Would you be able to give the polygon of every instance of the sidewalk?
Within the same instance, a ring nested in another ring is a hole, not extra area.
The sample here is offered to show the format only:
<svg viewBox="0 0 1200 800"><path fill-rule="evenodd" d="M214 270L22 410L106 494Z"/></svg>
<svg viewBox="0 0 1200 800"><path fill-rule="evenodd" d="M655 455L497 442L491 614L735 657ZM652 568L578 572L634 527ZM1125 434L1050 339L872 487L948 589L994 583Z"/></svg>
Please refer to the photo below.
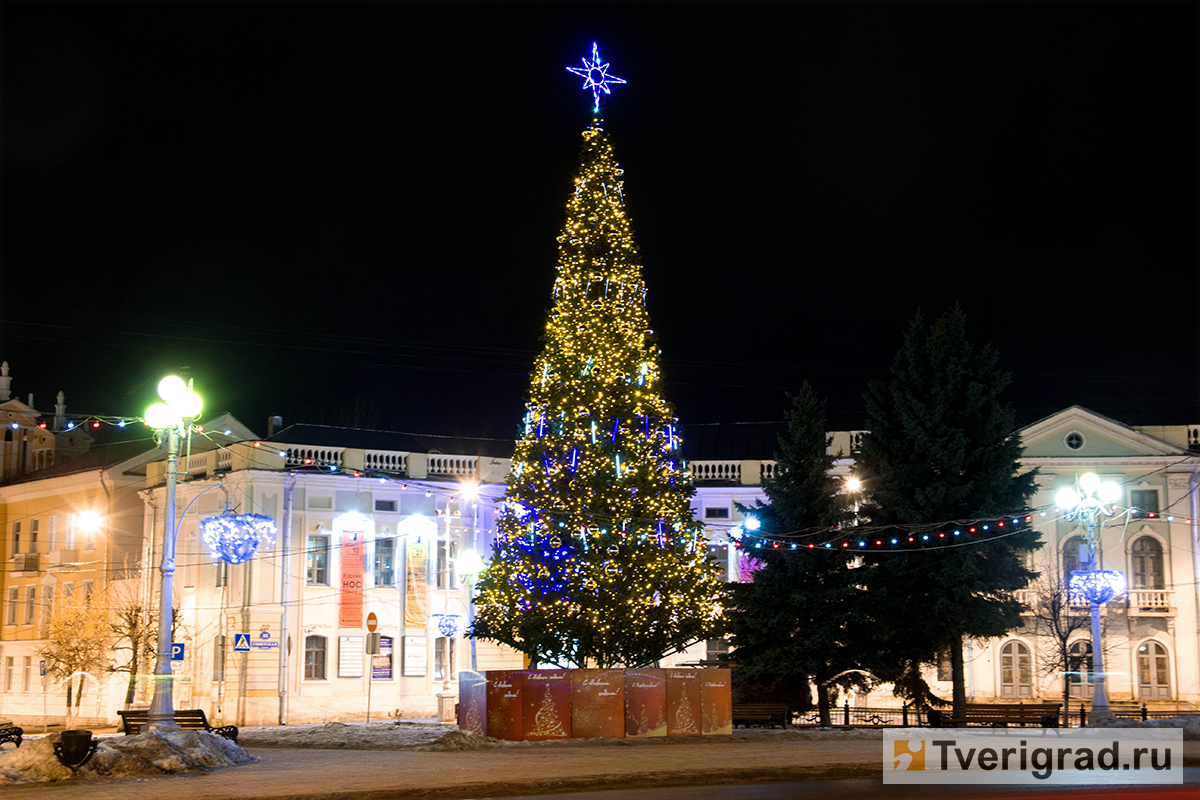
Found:
<svg viewBox="0 0 1200 800"><path fill-rule="evenodd" d="M229 798L284 798L356 800L388 800L392 798L465 798L594 789L832 779L881 776L881 741L754 741L740 738L736 741L672 740L615 740L609 745L513 748L449 752L380 751L248 748L260 762L197 775L128 780L73 782L4 787L4 800L79 800L225 800ZM1185 765L1200 766L1200 742L1185 742Z"/></svg>
<svg viewBox="0 0 1200 800"><path fill-rule="evenodd" d="M404 798L459 798L569 790L869 777L881 774L879 741L829 742L796 741L718 743L701 740L662 744L645 741L586 747L540 747L452 752L372 751L248 748L260 762L198 775L104 782L94 781L4 787L4 799L75 800L225 800L229 798L336 798L340 800Z"/></svg>

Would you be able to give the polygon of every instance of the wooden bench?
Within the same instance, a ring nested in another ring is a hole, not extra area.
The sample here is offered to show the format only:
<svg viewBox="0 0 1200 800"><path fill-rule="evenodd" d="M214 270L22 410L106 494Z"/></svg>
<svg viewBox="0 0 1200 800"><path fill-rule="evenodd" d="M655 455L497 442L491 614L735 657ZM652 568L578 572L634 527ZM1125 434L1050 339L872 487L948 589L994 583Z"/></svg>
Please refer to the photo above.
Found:
<svg viewBox="0 0 1200 800"><path fill-rule="evenodd" d="M786 704L776 703L746 703L732 705L732 723L735 727L740 724L748 726L756 724L763 724L773 726L777 724L786 728L790 722L790 714Z"/></svg>
<svg viewBox="0 0 1200 800"><path fill-rule="evenodd" d="M931 727L957 727L971 724L984 725L995 727L1006 727L1010 724L1019 725L1033 725L1041 727L1059 727L1059 714L1062 704L1054 703L1031 703L1027 704L997 703L965 703L958 718L944 712L931 711L929 715Z"/></svg>
<svg viewBox="0 0 1200 800"><path fill-rule="evenodd" d="M18 749L23 741L23 728L13 725L11 721L2 721L0 724L0 744L7 742L13 742Z"/></svg>
<svg viewBox="0 0 1200 800"><path fill-rule="evenodd" d="M210 725L202 708L191 710L175 710L174 715L174 721L180 728L190 730L204 730L219 735L236 743L239 731L237 727L232 725L214 727ZM140 733L148 723L149 709L140 709L138 710L121 710L117 712L124 723L125 735L134 735Z"/></svg>

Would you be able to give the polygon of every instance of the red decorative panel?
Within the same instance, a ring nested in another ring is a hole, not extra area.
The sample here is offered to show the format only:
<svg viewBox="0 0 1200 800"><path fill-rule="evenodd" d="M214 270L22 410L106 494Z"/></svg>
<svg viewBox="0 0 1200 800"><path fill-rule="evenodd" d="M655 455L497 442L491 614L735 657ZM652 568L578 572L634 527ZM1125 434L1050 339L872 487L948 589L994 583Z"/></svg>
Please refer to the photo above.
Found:
<svg viewBox="0 0 1200 800"><path fill-rule="evenodd" d="M667 735L666 709L667 705L667 690L666 669L628 669L625 674L625 729L627 738L638 738Z"/></svg>
<svg viewBox="0 0 1200 800"><path fill-rule="evenodd" d="M625 738L625 669L573 669L571 673L572 690L571 701L572 738L590 738L594 737Z"/></svg>
<svg viewBox="0 0 1200 800"><path fill-rule="evenodd" d="M551 670L529 670L524 673L522 706L523 738L529 740L568 738L572 737L571 700L571 670L567 669Z"/></svg>
<svg viewBox="0 0 1200 800"><path fill-rule="evenodd" d="M729 734L733 733L730 669L699 669L702 712L702 734Z"/></svg>
<svg viewBox="0 0 1200 800"><path fill-rule="evenodd" d="M486 736L487 704L487 685L484 675L471 671L459 672L459 696L457 725L462 730Z"/></svg>
<svg viewBox="0 0 1200 800"><path fill-rule="evenodd" d="M667 683L667 736L697 736L701 734L701 671L692 669L667 669L666 673Z"/></svg>
<svg viewBox="0 0 1200 800"><path fill-rule="evenodd" d="M486 701L487 717L487 735L496 738L520 741L523 737L522 714L522 692L524 671L515 670L487 671Z"/></svg>

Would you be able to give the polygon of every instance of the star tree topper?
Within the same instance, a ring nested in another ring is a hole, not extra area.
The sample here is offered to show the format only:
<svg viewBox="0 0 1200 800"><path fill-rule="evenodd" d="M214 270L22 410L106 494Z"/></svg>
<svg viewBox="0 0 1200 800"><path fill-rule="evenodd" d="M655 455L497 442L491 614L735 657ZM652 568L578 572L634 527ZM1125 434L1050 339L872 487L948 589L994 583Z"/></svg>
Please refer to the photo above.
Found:
<svg viewBox="0 0 1200 800"><path fill-rule="evenodd" d="M594 97L594 113L599 113L599 96L602 90L605 94L611 94L610 85L625 84L625 80L608 74L609 62L602 63L599 56L597 43L593 41L592 50L592 57L590 62L586 57L582 59L583 68L566 67L568 71L585 78L583 90L591 89Z"/></svg>

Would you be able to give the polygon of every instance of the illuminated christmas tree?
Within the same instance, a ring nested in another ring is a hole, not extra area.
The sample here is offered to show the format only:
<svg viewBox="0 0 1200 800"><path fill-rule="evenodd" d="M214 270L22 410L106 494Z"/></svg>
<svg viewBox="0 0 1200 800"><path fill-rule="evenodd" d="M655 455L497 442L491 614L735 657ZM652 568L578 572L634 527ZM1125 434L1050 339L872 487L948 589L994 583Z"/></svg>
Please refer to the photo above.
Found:
<svg viewBox="0 0 1200 800"><path fill-rule="evenodd" d="M542 351L533 368L528 409L520 429L492 561L480 580L474 635L507 644L539 663L598 667L646 665L713 632L719 583L705 560L688 502L694 491L678 453L679 439L671 408L661 395L660 354L649 322L640 259L624 204L622 173L598 117L583 133L582 168L568 205ZM594 92L603 85L607 64L589 67Z"/></svg>

